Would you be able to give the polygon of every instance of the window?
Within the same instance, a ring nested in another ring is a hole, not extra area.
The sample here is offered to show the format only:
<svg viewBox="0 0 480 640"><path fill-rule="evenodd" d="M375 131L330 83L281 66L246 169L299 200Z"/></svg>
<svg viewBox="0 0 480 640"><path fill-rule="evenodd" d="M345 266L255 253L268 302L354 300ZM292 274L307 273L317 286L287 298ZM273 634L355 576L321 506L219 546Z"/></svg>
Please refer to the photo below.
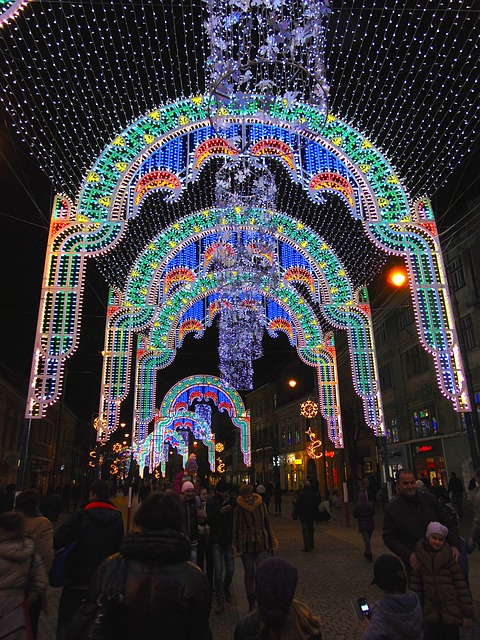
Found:
<svg viewBox="0 0 480 640"><path fill-rule="evenodd" d="M298 428L296 428L295 431L295 444L300 444L300 434Z"/></svg>
<svg viewBox="0 0 480 640"><path fill-rule="evenodd" d="M379 375L380 389L383 391L392 388L392 376L391 374L392 370L391 363L387 363L379 368Z"/></svg>
<svg viewBox="0 0 480 640"><path fill-rule="evenodd" d="M419 374L428 370L428 364L427 355L419 345L416 345L404 353L403 356L406 374L407 378L411 378Z"/></svg>
<svg viewBox="0 0 480 640"><path fill-rule="evenodd" d="M461 318L461 327L463 335L465 347L468 351L476 346L476 342L475 337L473 324L471 314Z"/></svg>
<svg viewBox="0 0 480 640"><path fill-rule="evenodd" d="M378 327L376 333L375 331L375 336L376 344L379 346L385 343L387 339L386 325L383 321Z"/></svg>
<svg viewBox="0 0 480 640"><path fill-rule="evenodd" d="M430 437L438 434L438 425L435 417L434 412L431 408L425 408L413 412L413 420L415 432L415 436L418 438Z"/></svg>
<svg viewBox="0 0 480 640"><path fill-rule="evenodd" d="M399 312L400 329L405 329L414 322L414 313L412 305L407 299L404 304L400 307Z"/></svg>
<svg viewBox="0 0 480 640"><path fill-rule="evenodd" d="M292 432L290 428L288 431L288 445L292 445L293 440L292 439Z"/></svg>
<svg viewBox="0 0 480 640"><path fill-rule="evenodd" d="M399 442L399 436L398 431L397 418L392 418L387 421L386 428L386 435L388 444Z"/></svg>
<svg viewBox="0 0 480 640"><path fill-rule="evenodd" d="M465 279L461 259L462 258L458 257L449 264L448 269L450 283L453 289L457 290L465 286Z"/></svg>

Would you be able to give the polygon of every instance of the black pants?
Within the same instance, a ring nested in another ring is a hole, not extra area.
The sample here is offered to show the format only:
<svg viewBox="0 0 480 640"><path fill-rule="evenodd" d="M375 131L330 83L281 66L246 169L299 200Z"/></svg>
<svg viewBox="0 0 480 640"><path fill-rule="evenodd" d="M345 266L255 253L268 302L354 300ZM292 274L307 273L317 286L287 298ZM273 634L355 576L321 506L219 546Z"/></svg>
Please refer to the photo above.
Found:
<svg viewBox="0 0 480 640"><path fill-rule="evenodd" d="M304 550L309 550L314 548L314 520L309 520L307 521L301 521L302 532L304 545Z"/></svg>
<svg viewBox="0 0 480 640"><path fill-rule="evenodd" d="M62 593L59 604L57 628L57 640L65 640L69 631L69 627L74 615L82 605L83 601L86 597L87 591L86 589L76 589L68 587L64 587Z"/></svg>

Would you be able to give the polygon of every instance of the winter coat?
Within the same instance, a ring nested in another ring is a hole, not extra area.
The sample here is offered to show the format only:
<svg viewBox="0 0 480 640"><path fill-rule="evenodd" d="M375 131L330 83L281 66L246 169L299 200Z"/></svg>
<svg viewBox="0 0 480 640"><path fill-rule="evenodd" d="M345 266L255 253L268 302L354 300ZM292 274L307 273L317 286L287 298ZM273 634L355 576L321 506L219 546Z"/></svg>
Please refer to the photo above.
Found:
<svg viewBox="0 0 480 640"><path fill-rule="evenodd" d="M257 494L253 494L254 498L253 504L249 505L240 495L237 499L237 506L234 510L233 519L233 538L232 543L236 553L240 555L246 553L258 553L272 549L277 548L278 544L273 532L270 520L266 506L263 502L261 496Z"/></svg>
<svg viewBox="0 0 480 640"><path fill-rule="evenodd" d="M198 536L198 526L197 511L194 497L192 500L188 500L184 499L183 511L184 515L184 524L187 534L189 538L192 543L197 542Z"/></svg>
<svg viewBox="0 0 480 640"><path fill-rule="evenodd" d="M319 495L313 491L312 488L304 488L299 493L295 503L294 516L296 515L301 522L315 521L319 519Z"/></svg>
<svg viewBox="0 0 480 640"><path fill-rule="evenodd" d="M450 545L460 549L459 535L456 521L451 512L432 495L428 493L417 493L414 497L408 498L400 494L395 497L385 508L382 538L385 544L390 551L402 559L407 569L410 567L409 560L410 556L414 551L418 540L424 538L428 524L433 521L439 521L450 530L447 539Z"/></svg>
<svg viewBox="0 0 480 640"><path fill-rule="evenodd" d="M225 504L229 504L233 507L227 513L220 513L221 506L225 506L223 500L222 496L217 493L207 500L207 523L210 527L209 534L209 544L220 544L226 546L232 546L233 526L233 516L235 505L235 500L230 497Z"/></svg>
<svg viewBox="0 0 480 640"><path fill-rule="evenodd" d="M72 586L80 587L88 585L96 569L103 559L118 551L124 535L124 528L122 515L113 504L105 500L94 500L87 503L84 509L79 509L73 512L54 534L54 549L60 549L74 541L78 542L74 551L69 557L69 575L72 581Z"/></svg>
<svg viewBox="0 0 480 640"><path fill-rule="evenodd" d="M474 618L474 608L471 594L459 565L454 561L451 548L447 543L437 552L432 549L424 537L416 546L415 553L422 565L422 571L412 571L411 580L411 588L418 594L423 610L424 620L428 623L442 623L453 626L461 626L464 618Z"/></svg>
<svg viewBox="0 0 480 640"><path fill-rule="evenodd" d="M46 570L48 572L52 566L54 554L53 543L53 529L50 520L42 516L37 516L35 517L26 517L24 529L25 533L34 539L36 551L41 557Z"/></svg>
<svg viewBox="0 0 480 640"><path fill-rule="evenodd" d="M367 500L363 500L358 502L353 512L353 518L358 519L358 531L373 531L375 527L374 517L375 511L373 504Z"/></svg>
<svg viewBox="0 0 480 640"><path fill-rule="evenodd" d="M125 584L122 603L116 612L115 639L120 640L130 640L134 638L189 640L211 640L212 636L209 626L211 595L207 577L198 567L190 562L190 541L184 533L169 528L149 533L144 531L128 534L123 541L120 552L104 561L96 572L87 594L87 606L94 604L108 582L106 576L113 575L120 563L125 562ZM84 640L86 634L80 617L76 617L73 624L74 630L68 640Z"/></svg>
<svg viewBox="0 0 480 640"><path fill-rule="evenodd" d="M421 605L416 594L409 591L404 594L390 594L376 602L372 609L369 624L363 635L363 640L423 640L423 625Z"/></svg>
<svg viewBox="0 0 480 640"><path fill-rule="evenodd" d="M28 537L13 540L7 532L1 532L0 537L0 640L4 638L11 640L28 640L26 617L22 605L25 600L30 603L35 602L45 594L48 586L47 574L40 556L36 553L33 539Z"/></svg>

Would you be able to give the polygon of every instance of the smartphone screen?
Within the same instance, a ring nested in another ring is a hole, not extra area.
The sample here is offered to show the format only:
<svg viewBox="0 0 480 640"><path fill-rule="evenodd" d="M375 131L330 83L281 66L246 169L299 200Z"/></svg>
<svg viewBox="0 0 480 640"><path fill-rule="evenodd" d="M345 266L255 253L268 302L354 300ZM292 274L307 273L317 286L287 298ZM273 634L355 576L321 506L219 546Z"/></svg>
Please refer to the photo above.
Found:
<svg viewBox="0 0 480 640"><path fill-rule="evenodd" d="M356 599L351 599L351 604L356 616L360 620L364 620L370 616L370 607L366 598L361 597Z"/></svg>
<svg viewBox="0 0 480 640"><path fill-rule="evenodd" d="M370 608L368 603L366 599L364 598L358 598L357 601L360 609L362 613L366 618L370 612Z"/></svg>

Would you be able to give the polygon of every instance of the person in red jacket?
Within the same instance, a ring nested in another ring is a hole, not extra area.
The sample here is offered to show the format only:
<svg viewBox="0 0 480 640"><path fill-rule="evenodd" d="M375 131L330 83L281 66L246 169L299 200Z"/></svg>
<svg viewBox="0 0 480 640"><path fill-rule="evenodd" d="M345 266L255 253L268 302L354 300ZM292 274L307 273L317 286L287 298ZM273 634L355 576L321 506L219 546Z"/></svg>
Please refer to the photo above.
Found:
<svg viewBox="0 0 480 640"><path fill-rule="evenodd" d="M85 598L88 586L97 568L103 559L118 551L124 536L124 527L122 515L115 505L109 501L110 489L108 483L104 481L97 481L92 485L90 499L83 509L79 509L71 513L65 522L59 527L54 536L54 549L60 549L75 541L77 545L69 558L69 577L72 583L63 589L59 605L57 628L57 640L65 640L73 616L80 607Z"/></svg>

